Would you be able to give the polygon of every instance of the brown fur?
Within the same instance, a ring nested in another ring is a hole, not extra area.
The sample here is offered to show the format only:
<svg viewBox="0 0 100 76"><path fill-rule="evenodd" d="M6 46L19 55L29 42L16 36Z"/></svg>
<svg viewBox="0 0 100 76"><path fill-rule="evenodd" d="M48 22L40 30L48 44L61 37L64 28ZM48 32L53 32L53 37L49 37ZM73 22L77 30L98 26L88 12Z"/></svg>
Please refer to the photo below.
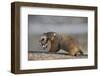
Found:
<svg viewBox="0 0 100 76"><path fill-rule="evenodd" d="M78 41L73 38L69 36L65 36L64 34L58 34L55 32L48 32L44 34L48 39L47 39L51 44L51 46L49 50L47 51L52 52L56 52L60 50L61 49L68 52L69 54L70 55L75 56L80 55L84 54L83 53L80 46ZM48 46L49 46L49 45L48 44Z"/></svg>

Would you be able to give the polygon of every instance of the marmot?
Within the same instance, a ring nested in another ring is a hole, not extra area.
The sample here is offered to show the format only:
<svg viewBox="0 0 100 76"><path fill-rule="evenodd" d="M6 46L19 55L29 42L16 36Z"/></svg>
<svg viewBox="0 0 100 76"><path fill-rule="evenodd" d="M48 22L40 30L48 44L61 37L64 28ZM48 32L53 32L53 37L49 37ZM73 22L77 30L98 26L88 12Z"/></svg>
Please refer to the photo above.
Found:
<svg viewBox="0 0 100 76"><path fill-rule="evenodd" d="M42 37L41 35L40 44L41 44L43 49L49 48L48 49L49 52L54 52L55 53L59 51L61 49L68 52L70 54L68 55L76 56L83 55L83 52L80 46L78 41L73 38L69 36L65 36L64 34L59 34L55 32L46 32L48 33L43 33Z"/></svg>

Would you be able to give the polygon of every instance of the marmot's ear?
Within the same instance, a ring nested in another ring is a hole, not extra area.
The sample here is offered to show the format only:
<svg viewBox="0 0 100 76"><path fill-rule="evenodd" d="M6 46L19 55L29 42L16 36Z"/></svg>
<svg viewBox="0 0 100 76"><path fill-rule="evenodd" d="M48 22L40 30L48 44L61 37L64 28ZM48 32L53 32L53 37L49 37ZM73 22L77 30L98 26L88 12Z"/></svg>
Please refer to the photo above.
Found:
<svg viewBox="0 0 100 76"><path fill-rule="evenodd" d="M56 33L52 34L55 36L56 36Z"/></svg>
<svg viewBox="0 0 100 76"><path fill-rule="evenodd" d="M54 39L56 35L56 33L53 33L53 37L52 35L51 40L55 40Z"/></svg>

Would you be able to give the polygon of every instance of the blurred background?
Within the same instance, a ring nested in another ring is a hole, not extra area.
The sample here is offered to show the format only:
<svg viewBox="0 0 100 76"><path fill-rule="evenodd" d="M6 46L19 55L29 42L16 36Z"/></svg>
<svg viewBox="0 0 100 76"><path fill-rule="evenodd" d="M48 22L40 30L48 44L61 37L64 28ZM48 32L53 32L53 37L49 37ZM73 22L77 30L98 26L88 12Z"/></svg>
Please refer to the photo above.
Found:
<svg viewBox="0 0 100 76"><path fill-rule="evenodd" d="M39 43L40 37L43 33L47 32L51 32L64 33L65 35L69 35L73 37L77 40L79 41L80 45L84 51L84 52L86 55L88 50L87 50L88 30L88 18L86 17L77 17L63 16L59 16L43 15L28 15L28 48L29 52L38 52L36 51L44 52L48 50L43 50L40 45ZM60 52L62 52L61 50Z"/></svg>

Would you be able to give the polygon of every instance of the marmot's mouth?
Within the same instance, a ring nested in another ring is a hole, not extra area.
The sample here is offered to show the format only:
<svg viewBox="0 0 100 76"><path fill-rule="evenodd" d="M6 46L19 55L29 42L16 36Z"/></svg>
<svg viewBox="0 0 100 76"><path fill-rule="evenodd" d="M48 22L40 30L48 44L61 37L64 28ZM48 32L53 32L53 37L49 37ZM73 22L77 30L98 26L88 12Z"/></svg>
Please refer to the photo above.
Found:
<svg viewBox="0 0 100 76"><path fill-rule="evenodd" d="M40 44L44 50L45 49L48 47L48 43L43 44L41 41Z"/></svg>
<svg viewBox="0 0 100 76"><path fill-rule="evenodd" d="M44 45L41 41L40 43L41 47L45 50L49 50L51 48L51 44L50 41L47 41Z"/></svg>
<svg viewBox="0 0 100 76"><path fill-rule="evenodd" d="M47 48L48 44L47 43L47 37L45 36L41 36L40 42L40 46L41 45L43 49Z"/></svg>

